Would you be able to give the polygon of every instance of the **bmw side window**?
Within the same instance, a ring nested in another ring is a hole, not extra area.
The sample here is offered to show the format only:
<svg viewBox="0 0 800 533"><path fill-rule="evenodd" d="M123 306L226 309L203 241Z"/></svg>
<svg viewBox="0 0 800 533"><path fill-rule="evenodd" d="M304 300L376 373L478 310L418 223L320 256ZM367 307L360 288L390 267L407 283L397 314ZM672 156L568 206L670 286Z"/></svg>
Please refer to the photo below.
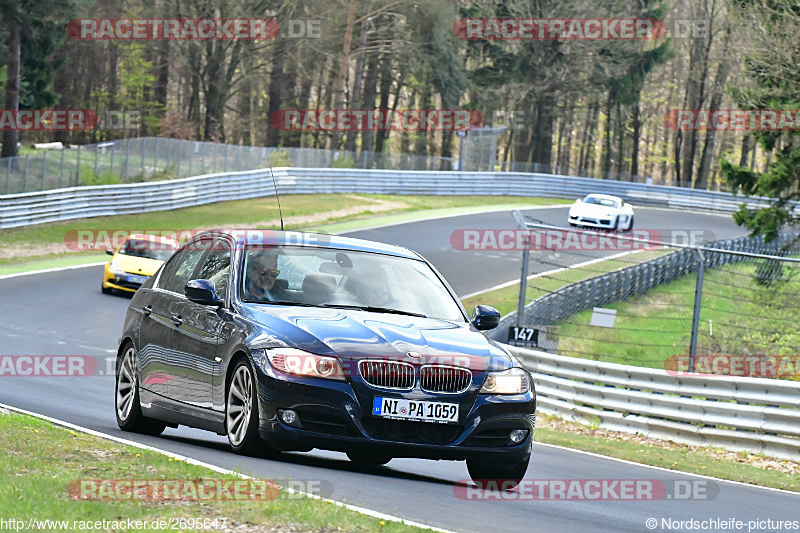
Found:
<svg viewBox="0 0 800 533"><path fill-rule="evenodd" d="M185 294L185 285L190 279L205 252L205 249L198 249L191 247L180 252L166 265L165 270L159 281L159 288L180 294Z"/></svg>
<svg viewBox="0 0 800 533"><path fill-rule="evenodd" d="M203 265L197 276L198 279L206 279L213 282L218 297L224 300L227 294L229 284L231 253L227 244L221 241L217 241L215 247L206 257Z"/></svg>

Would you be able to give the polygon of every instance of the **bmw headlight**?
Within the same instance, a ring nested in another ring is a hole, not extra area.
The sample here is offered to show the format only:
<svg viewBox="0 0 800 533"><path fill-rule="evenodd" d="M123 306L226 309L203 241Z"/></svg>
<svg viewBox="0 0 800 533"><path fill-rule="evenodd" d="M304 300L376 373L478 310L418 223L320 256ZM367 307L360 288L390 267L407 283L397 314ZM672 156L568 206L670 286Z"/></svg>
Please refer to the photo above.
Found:
<svg viewBox="0 0 800 533"><path fill-rule="evenodd" d="M254 358L259 365L264 371L268 360L270 366L277 371L293 375L338 380L345 380L345 374L338 359L314 354L294 348L270 348L272 349L253 350Z"/></svg>
<svg viewBox="0 0 800 533"><path fill-rule="evenodd" d="M483 394L520 394L527 393L530 389L530 380L527 372L519 368L512 368L499 372L489 372L480 391Z"/></svg>

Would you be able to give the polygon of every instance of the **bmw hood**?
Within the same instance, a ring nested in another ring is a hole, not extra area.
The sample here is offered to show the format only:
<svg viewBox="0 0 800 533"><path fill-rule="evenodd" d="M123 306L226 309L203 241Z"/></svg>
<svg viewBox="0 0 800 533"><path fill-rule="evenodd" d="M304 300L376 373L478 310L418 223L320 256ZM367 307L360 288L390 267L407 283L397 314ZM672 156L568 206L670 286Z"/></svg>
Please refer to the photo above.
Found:
<svg viewBox="0 0 800 533"><path fill-rule="evenodd" d="M439 319L415 317L388 313L378 313L353 310L329 309L306 307L283 307L253 304L248 306L254 320L271 331L289 346L320 355L332 355L349 359L385 358L403 360L419 360L423 362L464 365L466 360L474 362L478 358L484 368L501 369L513 366L511 357L501 348L465 323L455 323Z"/></svg>

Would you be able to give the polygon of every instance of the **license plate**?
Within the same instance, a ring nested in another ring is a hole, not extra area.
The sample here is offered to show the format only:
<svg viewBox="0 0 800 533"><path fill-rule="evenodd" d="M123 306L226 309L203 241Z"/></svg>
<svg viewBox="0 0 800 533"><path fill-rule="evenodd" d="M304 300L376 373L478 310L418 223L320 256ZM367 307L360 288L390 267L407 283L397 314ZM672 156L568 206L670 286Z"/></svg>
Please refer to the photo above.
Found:
<svg viewBox="0 0 800 533"><path fill-rule="evenodd" d="M135 275L128 275L126 280L127 282L141 284L145 282L148 278L147 276Z"/></svg>
<svg viewBox="0 0 800 533"><path fill-rule="evenodd" d="M448 423L458 422L459 404L409 400L397 398L374 397L372 415L391 419L425 421L425 422Z"/></svg>

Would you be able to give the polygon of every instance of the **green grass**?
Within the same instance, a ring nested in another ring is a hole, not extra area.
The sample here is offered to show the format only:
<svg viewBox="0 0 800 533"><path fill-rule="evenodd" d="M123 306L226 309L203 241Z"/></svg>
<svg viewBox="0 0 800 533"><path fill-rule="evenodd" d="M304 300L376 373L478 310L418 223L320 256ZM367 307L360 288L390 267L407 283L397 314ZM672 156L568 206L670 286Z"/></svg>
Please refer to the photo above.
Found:
<svg viewBox="0 0 800 533"><path fill-rule="evenodd" d="M770 287L759 286L755 281L759 262L748 261L718 269L707 269L705 273L698 334L698 354L796 356L800 347L800 332L796 326L800 319L800 306L796 297L799 291L797 272L793 271L788 281L776 282ZM627 302L616 302L605 306L618 311L614 329L589 326L592 311L588 310L574 315L550 330L559 337L559 353L610 362L664 369L667 360L674 356L688 356L689 350L696 275L692 274L652 290ZM794 369L793 374L796 380L800 369Z"/></svg>
<svg viewBox="0 0 800 533"><path fill-rule="evenodd" d="M550 274L530 276L526 293L526 301L529 302L567 285L627 267L637 263L651 260L667 252L659 250L638 252L614 259L609 259L583 266L571 268ZM466 310L470 310L476 305L481 304L493 306L504 316L517 310L519 291L519 283L486 292L461 300Z"/></svg>
<svg viewBox="0 0 800 533"><path fill-rule="evenodd" d="M0 445L4 452L0 457L0 517L26 521L31 518L73 521L130 520L143 521L185 519L224 521L229 527L233 523L265 528L276 527L282 530L302 531L394 532L423 530L400 523L369 517L335 505L283 492L268 500L138 501L109 499L98 501L72 498L81 480L237 480L236 476L220 474L158 453L136 448L67 429L26 415L0 413ZM569 423L561 423L558 429L538 428L534 436L538 442L563 446L675 470L794 491L800 487L796 474L760 467L748 461L757 457L678 445L666 447L634 441L603 437L572 430ZM535 473L538 458L534 454L533 467ZM541 416L542 423L553 418ZM190 527L181 530L198 530Z"/></svg>
<svg viewBox="0 0 800 533"><path fill-rule="evenodd" d="M223 202L175 210L106 217L97 217L4 230L0 231L0 264L51 258L57 255L72 254L63 244L66 236L79 230L174 230L245 226L274 229L279 216L277 202L273 196L253 199ZM366 219L390 213L417 213L459 208L483 208L491 206L535 206L556 204L564 201L539 198L496 196L432 196L344 194L314 194L310 195L286 195L281 198L281 204L288 229L314 228L320 230L331 224ZM43 254L30 254L31 247L42 247ZM395 203L387 210L380 207L387 202ZM20 253L13 253L19 247Z"/></svg>
<svg viewBox="0 0 800 533"><path fill-rule="evenodd" d="M31 518L74 521L119 520L165 520L185 518L226 520L229 527L233 522L267 526L295 527L300 531L337 530L359 532L373 531L390 532L423 530L402 524L366 516L344 508L308 498L288 495L284 492L271 501L235 500L159 502L137 501L87 501L70 498L70 482L89 479L106 480L194 480L239 479L235 476L219 474L157 453L139 449L69 430L35 418L12 413L0 416L0 513L0 517L27 520Z"/></svg>
<svg viewBox="0 0 800 533"><path fill-rule="evenodd" d="M765 468L748 462L753 459L763 459L762 455L741 453L737 454L713 448L699 449L685 445L671 443L667 446L645 443L630 439L615 439L597 436L576 424L560 422L561 427L574 427L582 432L537 427L535 433L535 441L567 447L672 470L705 475L717 478L800 492L800 480L796 474ZM554 418L539 414L543 421Z"/></svg>

